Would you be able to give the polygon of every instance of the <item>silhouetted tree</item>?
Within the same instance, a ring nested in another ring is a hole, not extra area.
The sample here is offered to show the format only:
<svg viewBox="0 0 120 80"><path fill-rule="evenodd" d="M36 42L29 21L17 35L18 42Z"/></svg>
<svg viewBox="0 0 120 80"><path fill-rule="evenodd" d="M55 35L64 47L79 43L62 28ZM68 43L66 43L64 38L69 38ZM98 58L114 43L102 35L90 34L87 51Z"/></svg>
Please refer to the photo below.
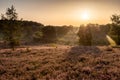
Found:
<svg viewBox="0 0 120 80"><path fill-rule="evenodd" d="M43 34L42 39L43 42L56 42L57 38L57 35L56 30L54 26L47 26L43 28L42 31Z"/></svg>
<svg viewBox="0 0 120 80"><path fill-rule="evenodd" d="M78 34L79 38L79 44L82 45L87 46L91 46L92 44L92 35L91 28L88 24L87 26L81 25L79 28Z"/></svg>
<svg viewBox="0 0 120 80"><path fill-rule="evenodd" d="M20 43L21 29L20 23L21 22L17 21L18 15L16 12L16 10L12 4L11 8L8 8L4 16L3 14L1 17L1 20L5 21L4 22L3 26L3 30L4 40L8 43L10 47L14 50L15 46L18 46Z"/></svg>
<svg viewBox="0 0 120 80"><path fill-rule="evenodd" d="M117 14L113 15L112 14L111 20L112 22L110 32L111 35L115 37L113 38L117 38L115 39L117 44L120 45L120 15L115 15Z"/></svg>

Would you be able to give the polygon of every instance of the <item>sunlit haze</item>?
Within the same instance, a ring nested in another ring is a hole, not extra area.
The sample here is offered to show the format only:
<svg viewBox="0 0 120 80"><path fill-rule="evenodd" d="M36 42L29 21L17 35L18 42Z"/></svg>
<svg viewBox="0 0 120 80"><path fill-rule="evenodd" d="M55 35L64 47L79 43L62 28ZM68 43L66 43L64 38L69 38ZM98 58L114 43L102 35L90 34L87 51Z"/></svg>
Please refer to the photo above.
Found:
<svg viewBox="0 0 120 80"><path fill-rule="evenodd" d="M84 20L89 20L90 18L90 13L86 11L85 12L83 11L82 15L81 13L81 18Z"/></svg>
<svg viewBox="0 0 120 80"><path fill-rule="evenodd" d="M120 8L119 6L120 0L0 0L0 13L5 13L6 9L12 5L14 5L19 15L19 18L23 18L25 20L29 20L36 21L42 23L46 25L72 25L79 26L81 24L93 23L104 24L110 23L110 16L113 14L119 14L120 12Z"/></svg>

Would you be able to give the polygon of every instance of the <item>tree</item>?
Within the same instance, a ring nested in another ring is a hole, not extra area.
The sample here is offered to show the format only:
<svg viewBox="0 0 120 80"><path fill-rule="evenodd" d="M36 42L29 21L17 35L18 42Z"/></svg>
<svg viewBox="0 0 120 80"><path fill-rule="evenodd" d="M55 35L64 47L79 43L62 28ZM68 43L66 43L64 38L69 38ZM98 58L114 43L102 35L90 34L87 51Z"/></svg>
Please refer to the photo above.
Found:
<svg viewBox="0 0 120 80"><path fill-rule="evenodd" d="M17 20L18 16L18 13L17 15L16 10L12 4L11 8L8 8L6 12L6 19L9 20Z"/></svg>
<svg viewBox="0 0 120 80"><path fill-rule="evenodd" d="M34 33L33 37L34 41L39 42L41 39L43 35L41 31L38 31Z"/></svg>
<svg viewBox="0 0 120 80"><path fill-rule="evenodd" d="M118 45L120 45L120 15L115 15L117 14L113 15L112 15L111 19L112 23L111 25L110 34L115 40Z"/></svg>
<svg viewBox="0 0 120 80"><path fill-rule="evenodd" d="M72 25L68 26L64 25L65 26L55 26L56 30L57 37L60 38L66 35L69 31L73 29L73 26Z"/></svg>
<svg viewBox="0 0 120 80"><path fill-rule="evenodd" d="M14 50L15 46L18 46L20 43L21 29L20 22L16 19L18 19L18 13L17 15L16 10L12 4L11 8L8 8L5 14L1 16L1 20L3 20L4 21L3 26L3 30L4 40L8 43L10 47Z"/></svg>
<svg viewBox="0 0 120 80"><path fill-rule="evenodd" d="M56 28L52 26L48 25L50 26L46 26L43 28L42 29L43 36L42 37L42 41L45 42L51 43L52 42L56 42L57 38Z"/></svg>
<svg viewBox="0 0 120 80"><path fill-rule="evenodd" d="M87 46L91 46L92 44L92 37L91 26L87 25L88 26L81 25L79 28L78 34L79 38L79 44L82 45Z"/></svg>

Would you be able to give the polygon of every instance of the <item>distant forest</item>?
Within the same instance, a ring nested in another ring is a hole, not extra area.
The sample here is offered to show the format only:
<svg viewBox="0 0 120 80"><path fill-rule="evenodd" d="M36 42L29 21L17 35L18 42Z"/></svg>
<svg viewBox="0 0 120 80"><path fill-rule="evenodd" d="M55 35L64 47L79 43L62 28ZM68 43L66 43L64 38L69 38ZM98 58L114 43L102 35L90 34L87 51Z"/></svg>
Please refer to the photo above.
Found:
<svg viewBox="0 0 120 80"><path fill-rule="evenodd" d="M80 25L80 27L76 27L71 25L69 26L63 25L65 26L54 26L50 25L44 26L44 24L31 21L18 20L18 13L17 15L16 10L13 5L11 7L7 9L6 13L1 15L0 26L0 39L1 43L3 43L7 46L13 47L21 45L26 45L39 44L54 43L68 45L82 45L86 46L97 45L110 45L110 41L109 43L105 35L109 35L119 46L120 42L120 15L112 15L111 18L111 22L113 23L104 25L94 24ZM2 44L1 46L3 46Z"/></svg>

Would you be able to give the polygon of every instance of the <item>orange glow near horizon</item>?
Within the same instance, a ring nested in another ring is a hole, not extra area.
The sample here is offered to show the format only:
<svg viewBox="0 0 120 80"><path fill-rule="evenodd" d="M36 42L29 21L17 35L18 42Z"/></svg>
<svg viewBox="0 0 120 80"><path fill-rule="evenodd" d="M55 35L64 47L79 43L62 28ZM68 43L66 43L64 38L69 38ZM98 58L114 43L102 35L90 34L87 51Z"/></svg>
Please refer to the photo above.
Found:
<svg viewBox="0 0 120 80"><path fill-rule="evenodd" d="M0 6L1 4L0 10L0 14L3 13L5 13L6 8L11 7L9 6L14 5L17 11L19 18L23 18L23 20L36 21L44 24L45 25L67 25L80 26L82 24L94 23L95 24L105 24L110 23L110 19L111 15L116 14L120 14L120 8L119 6L120 0L101 0L0 0Z"/></svg>

